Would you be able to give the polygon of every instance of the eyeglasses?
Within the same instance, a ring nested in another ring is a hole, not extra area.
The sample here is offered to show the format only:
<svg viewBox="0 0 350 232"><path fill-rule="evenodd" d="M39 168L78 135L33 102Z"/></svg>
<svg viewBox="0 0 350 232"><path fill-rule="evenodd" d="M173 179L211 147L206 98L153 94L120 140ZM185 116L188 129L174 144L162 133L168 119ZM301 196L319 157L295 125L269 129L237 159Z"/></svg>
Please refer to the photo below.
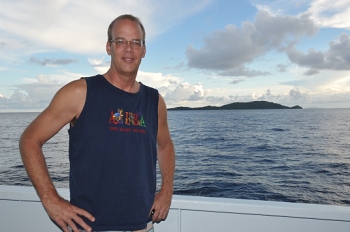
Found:
<svg viewBox="0 0 350 232"><path fill-rule="evenodd" d="M111 42L115 42L115 45L118 47L124 47L130 42L131 47L135 49L142 47L145 45L145 41L138 39L134 39L129 41L123 38L116 38L112 40L109 41Z"/></svg>

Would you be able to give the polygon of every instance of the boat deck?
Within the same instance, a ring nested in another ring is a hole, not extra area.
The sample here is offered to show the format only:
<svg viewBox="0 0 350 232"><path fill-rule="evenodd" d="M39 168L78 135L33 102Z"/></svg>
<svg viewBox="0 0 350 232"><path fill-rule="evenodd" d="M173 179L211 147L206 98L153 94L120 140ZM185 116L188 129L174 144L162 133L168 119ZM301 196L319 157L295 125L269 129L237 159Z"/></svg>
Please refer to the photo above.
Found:
<svg viewBox="0 0 350 232"><path fill-rule="evenodd" d="M350 207L340 206L275 202L218 198L199 197L193 196L182 196L174 195L170 211L167 220L155 225L155 232L197 232L228 231L251 232L256 231L265 232L343 232L350 232ZM11 232L28 231L45 232L49 231L51 232L60 231L49 219L38 198L35 191L32 187L14 186L4 186L0 185L0 207L1 215L0 219L1 231ZM69 200L69 189L58 189L61 196Z"/></svg>

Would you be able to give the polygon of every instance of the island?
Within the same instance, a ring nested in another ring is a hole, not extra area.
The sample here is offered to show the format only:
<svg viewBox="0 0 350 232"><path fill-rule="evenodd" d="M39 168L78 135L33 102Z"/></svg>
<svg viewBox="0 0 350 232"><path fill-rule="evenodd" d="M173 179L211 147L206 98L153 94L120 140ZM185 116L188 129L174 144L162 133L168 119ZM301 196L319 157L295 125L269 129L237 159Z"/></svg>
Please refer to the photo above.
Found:
<svg viewBox="0 0 350 232"><path fill-rule="evenodd" d="M253 109L301 109L303 108L298 105L291 107L289 107L276 103L264 101L254 101L252 102L236 102L228 104L221 106L209 106L190 108L192 107L180 107L170 108L167 110L232 110Z"/></svg>

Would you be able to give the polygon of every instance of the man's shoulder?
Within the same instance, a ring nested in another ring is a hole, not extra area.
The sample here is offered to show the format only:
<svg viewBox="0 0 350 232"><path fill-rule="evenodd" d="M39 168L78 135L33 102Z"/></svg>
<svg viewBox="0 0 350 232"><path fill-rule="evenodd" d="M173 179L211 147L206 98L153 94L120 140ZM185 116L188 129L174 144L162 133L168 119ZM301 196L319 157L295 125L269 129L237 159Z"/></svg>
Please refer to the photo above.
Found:
<svg viewBox="0 0 350 232"><path fill-rule="evenodd" d="M97 80L102 78L100 77L104 77L102 75L98 74L96 75L84 77L81 77L80 80L92 81Z"/></svg>
<svg viewBox="0 0 350 232"><path fill-rule="evenodd" d="M144 84L141 82L140 81L141 86L142 86L147 90L153 93L154 93L158 94L158 90L156 88L152 87L149 86Z"/></svg>

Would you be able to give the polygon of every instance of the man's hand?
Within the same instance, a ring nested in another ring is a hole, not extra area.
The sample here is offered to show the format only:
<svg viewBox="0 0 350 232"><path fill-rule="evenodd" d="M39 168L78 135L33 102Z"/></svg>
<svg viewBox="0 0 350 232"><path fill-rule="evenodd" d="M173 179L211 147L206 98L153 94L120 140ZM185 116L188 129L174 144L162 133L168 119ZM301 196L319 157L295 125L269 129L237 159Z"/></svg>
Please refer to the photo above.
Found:
<svg viewBox="0 0 350 232"><path fill-rule="evenodd" d="M80 232L75 223L79 224L84 230L88 232L92 231L92 228L84 222L81 216L83 216L93 222L95 219L91 214L84 210L72 205L66 200L60 197L53 201L48 201L42 202L47 212L51 219L55 221L60 228L65 232L70 232L69 227L71 228L73 232Z"/></svg>
<svg viewBox="0 0 350 232"><path fill-rule="evenodd" d="M156 194L155 199L152 208L151 213L153 213L152 220L154 222L159 222L166 219L167 216L169 211L172 199L172 191L161 190Z"/></svg>

